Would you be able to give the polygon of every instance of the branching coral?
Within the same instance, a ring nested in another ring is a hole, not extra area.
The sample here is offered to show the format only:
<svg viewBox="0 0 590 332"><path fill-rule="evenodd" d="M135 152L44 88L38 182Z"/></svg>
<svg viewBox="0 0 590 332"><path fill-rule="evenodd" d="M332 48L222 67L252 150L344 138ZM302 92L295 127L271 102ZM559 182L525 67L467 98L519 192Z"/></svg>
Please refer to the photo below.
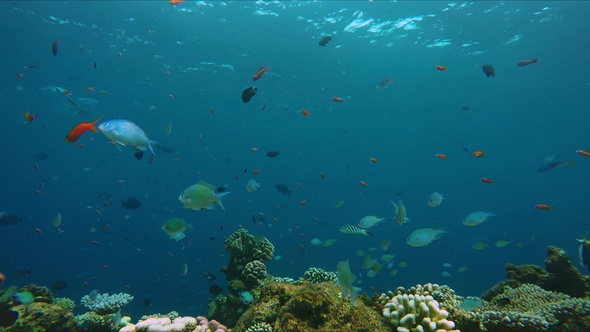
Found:
<svg viewBox="0 0 590 332"><path fill-rule="evenodd" d="M98 294L94 299L88 295L85 295L81 300L81 304L82 304L91 311L95 312L100 315L113 314L133 300L133 296L125 293L122 293L110 295L107 293L103 294Z"/></svg>

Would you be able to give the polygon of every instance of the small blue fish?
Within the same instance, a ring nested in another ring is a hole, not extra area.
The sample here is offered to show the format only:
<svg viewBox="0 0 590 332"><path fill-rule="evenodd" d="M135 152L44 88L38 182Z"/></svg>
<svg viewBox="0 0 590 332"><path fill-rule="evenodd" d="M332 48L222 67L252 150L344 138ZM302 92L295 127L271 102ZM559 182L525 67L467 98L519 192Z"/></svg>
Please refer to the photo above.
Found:
<svg viewBox="0 0 590 332"><path fill-rule="evenodd" d="M560 162L555 162L543 165L537 172L545 172L550 170L563 163L562 161L558 161Z"/></svg>

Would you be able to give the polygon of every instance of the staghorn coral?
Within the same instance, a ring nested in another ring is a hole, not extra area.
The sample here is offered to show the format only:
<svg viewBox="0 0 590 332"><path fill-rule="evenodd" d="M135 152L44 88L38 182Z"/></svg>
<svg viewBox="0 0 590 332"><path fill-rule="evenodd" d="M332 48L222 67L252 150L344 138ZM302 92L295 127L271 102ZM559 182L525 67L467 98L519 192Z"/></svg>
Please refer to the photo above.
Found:
<svg viewBox="0 0 590 332"><path fill-rule="evenodd" d="M100 315L92 311L90 311L81 315L77 315L73 318L75 322L78 327L78 330L89 331L111 331L113 327L114 323L113 319L115 315L111 314L104 315Z"/></svg>
<svg viewBox="0 0 590 332"><path fill-rule="evenodd" d="M332 272L328 272L320 268L311 267L304 273L304 277L302 278L312 283L317 283L326 282L328 281L335 282L337 281L337 277L336 273Z"/></svg>
<svg viewBox="0 0 590 332"><path fill-rule="evenodd" d="M98 294L93 300L89 295L85 295L81 300L81 304L82 304L91 311L95 312L99 315L115 314L115 313L134 299L131 295L124 293L110 295L107 293L102 294Z"/></svg>

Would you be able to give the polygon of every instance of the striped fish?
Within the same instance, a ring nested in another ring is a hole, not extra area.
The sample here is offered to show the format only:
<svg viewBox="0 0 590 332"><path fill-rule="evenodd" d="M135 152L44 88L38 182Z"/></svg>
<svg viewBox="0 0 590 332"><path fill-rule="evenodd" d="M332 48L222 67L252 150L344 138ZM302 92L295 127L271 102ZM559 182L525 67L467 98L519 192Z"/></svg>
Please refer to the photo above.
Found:
<svg viewBox="0 0 590 332"><path fill-rule="evenodd" d="M357 236L362 235L374 237L373 233L367 230L354 225L345 225L339 228L339 230L342 234L350 236Z"/></svg>

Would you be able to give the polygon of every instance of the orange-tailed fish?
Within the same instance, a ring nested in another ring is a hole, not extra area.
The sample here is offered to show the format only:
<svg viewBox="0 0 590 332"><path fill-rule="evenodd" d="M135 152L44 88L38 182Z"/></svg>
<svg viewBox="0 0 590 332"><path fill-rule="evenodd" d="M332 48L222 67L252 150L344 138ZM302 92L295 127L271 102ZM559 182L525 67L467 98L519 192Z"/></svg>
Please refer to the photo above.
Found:
<svg viewBox="0 0 590 332"><path fill-rule="evenodd" d="M521 67L527 66L531 64L537 63L542 59L525 59L527 60L523 60L517 63L516 66Z"/></svg>
<svg viewBox="0 0 590 332"><path fill-rule="evenodd" d="M270 66L269 68L267 64L267 66L262 67L255 73L253 77L253 81L256 81L262 78L262 76L266 71L270 70Z"/></svg>
<svg viewBox="0 0 590 332"><path fill-rule="evenodd" d="M96 128L96 125L100 119L101 119L102 115L92 122L82 122L77 125L73 128L71 130L66 136L66 142L71 143L76 142L87 130L91 130L95 132L96 132L100 131Z"/></svg>
<svg viewBox="0 0 590 332"><path fill-rule="evenodd" d="M29 123L33 122L36 118L38 114L37 112L35 115L32 114L27 111L26 111L22 113L24 115L26 120L25 123Z"/></svg>

